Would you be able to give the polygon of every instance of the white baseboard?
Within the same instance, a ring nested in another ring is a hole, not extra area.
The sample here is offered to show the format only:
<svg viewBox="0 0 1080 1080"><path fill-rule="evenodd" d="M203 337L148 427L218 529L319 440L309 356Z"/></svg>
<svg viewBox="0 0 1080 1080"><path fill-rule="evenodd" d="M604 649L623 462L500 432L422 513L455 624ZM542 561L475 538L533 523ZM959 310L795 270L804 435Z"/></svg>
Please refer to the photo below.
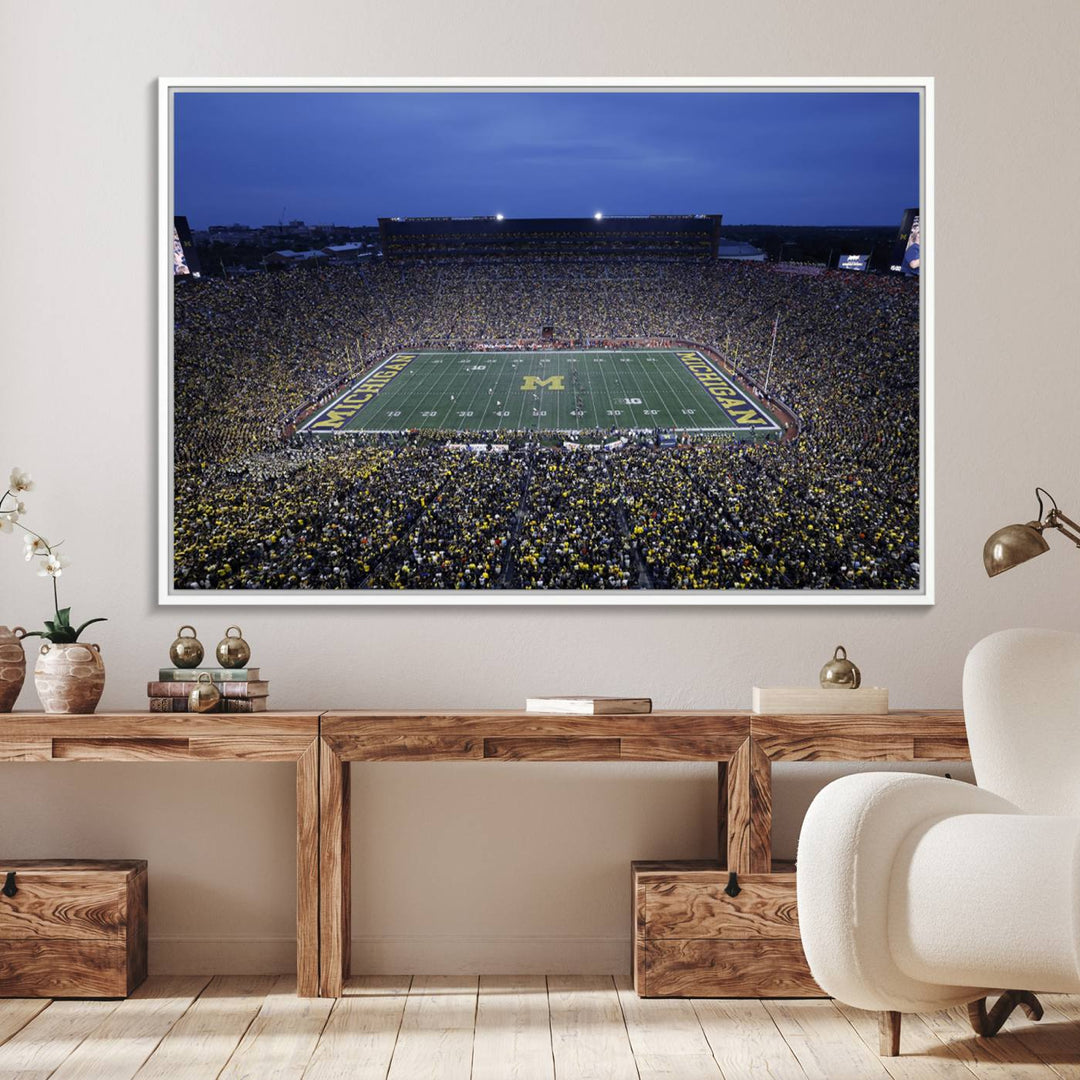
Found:
<svg viewBox="0 0 1080 1080"><path fill-rule="evenodd" d="M368 974L617 974L630 972L630 943L627 938L551 937L536 936L500 937L449 935L392 935L359 937L352 940L353 971ZM175 936L150 938L149 949L150 972L154 974L270 974L295 971L295 940L291 938L210 938Z"/></svg>

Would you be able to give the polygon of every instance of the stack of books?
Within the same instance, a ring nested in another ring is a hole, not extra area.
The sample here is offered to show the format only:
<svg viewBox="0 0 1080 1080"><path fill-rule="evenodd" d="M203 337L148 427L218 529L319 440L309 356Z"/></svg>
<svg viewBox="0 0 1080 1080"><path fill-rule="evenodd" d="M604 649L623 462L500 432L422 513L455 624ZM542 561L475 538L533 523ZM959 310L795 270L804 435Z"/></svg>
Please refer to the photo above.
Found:
<svg viewBox="0 0 1080 1080"><path fill-rule="evenodd" d="M161 668L158 680L148 682L149 707L151 712L187 712L189 694L202 674L208 674L222 697L214 712L249 713L266 711L270 684L260 678L260 668Z"/></svg>
<svg viewBox="0 0 1080 1080"><path fill-rule="evenodd" d="M577 695L561 697L539 697L526 699L526 712L544 714L593 716L631 714L646 714L652 712L652 699L646 698L590 696Z"/></svg>

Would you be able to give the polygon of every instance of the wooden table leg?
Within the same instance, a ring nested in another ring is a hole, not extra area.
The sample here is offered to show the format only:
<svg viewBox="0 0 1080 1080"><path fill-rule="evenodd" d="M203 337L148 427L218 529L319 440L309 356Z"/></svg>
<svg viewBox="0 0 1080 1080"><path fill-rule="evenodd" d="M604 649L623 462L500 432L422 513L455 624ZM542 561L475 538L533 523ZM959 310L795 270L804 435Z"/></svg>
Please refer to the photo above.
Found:
<svg viewBox="0 0 1080 1080"><path fill-rule="evenodd" d="M726 814L727 830L727 868L740 874L769 873L771 869L772 798L771 789L771 762L756 742L748 737L740 746L726 768L727 790Z"/></svg>
<svg viewBox="0 0 1080 1080"><path fill-rule="evenodd" d="M752 827L751 857L752 873L772 873L772 762L754 739L750 739L751 753L750 787Z"/></svg>
<svg viewBox="0 0 1080 1080"><path fill-rule="evenodd" d="M341 760L325 740L320 739L320 995L326 997L340 997L350 969L351 933L350 785L350 764Z"/></svg>
<svg viewBox="0 0 1080 1080"><path fill-rule="evenodd" d="M297 994L304 997L317 997L319 991L319 741L316 737L297 761L296 790L297 826Z"/></svg>
<svg viewBox="0 0 1080 1080"><path fill-rule="evenodd" d="M717 825L717 844L719 865L722 870L727 867L728 851L728 777L729 761L718 761Z"/></svg>

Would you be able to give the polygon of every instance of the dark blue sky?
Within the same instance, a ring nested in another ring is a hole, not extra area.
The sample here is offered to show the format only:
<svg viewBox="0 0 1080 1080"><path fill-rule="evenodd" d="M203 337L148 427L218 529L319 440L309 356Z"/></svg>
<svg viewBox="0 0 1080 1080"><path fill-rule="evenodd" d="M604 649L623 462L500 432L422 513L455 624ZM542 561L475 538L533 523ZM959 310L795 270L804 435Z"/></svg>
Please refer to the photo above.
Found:
<svg viewBox="0 0 1080 1080"><path fill-rule="evenodd" d="M268 224L298 218L310 223L373 224L378 216L469 216L501 212L510 217L720 212L728 224L898 224L904 207L918 205L918 95L913 92L852 93L848 92L439 92L176 92L175 97L175 211L197 228L220 223Z"/></svg>

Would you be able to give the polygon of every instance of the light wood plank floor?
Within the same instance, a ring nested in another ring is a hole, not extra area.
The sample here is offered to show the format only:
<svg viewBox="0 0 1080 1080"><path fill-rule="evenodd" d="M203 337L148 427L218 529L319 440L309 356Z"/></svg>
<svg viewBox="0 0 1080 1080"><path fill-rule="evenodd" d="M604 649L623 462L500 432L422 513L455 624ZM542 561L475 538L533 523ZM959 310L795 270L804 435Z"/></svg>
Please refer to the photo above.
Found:
<svg viewBox="0 0 1080 1080"><path fill-rule="evenodd" d="M469 1080L932 1080L1080 1080L1080 997L1044 995L1045 1020L1032 1024L1018 1012L995 1040L975 1039L961 1010L904 1019L901 1058L878 1058L876 1017L827 1000L641 1000L626 977L554 976L360 977L350 980L343 1000L297 999L292 976L154 977L125 1002L0 1000L0 1080Z"/></svg>

